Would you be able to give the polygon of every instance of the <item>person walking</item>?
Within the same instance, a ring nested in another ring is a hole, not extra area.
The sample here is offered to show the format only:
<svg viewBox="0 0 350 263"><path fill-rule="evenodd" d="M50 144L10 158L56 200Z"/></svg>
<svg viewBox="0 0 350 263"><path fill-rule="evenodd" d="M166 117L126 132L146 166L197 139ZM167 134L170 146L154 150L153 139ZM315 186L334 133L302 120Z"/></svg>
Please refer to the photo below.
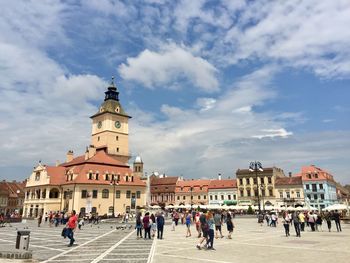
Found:
<svg viewBox="0 0 350 263"><path fill-rule="evenodd" d="M198 211L195 216L195 219L196 229L198 233L198 238L202 237L201 236L200 220L200 215Z"/></svg>
<svg viewBox="0 0 350 263"><path fill-rule="evenodd" d="M186 229L187 227L186 237L190 237L191 235L191 229L190 231L191 223L191 213L189 212L187 212L185 220L186 220Z"/></svg>
<svg viewBox="0 0 350 263"><path fill-rule="evenodd" d="M152 213L150 217L150 222L151 230L152 234L151 235L153 239L155 236L155 232L156 234L157 228L156 219L153 213Z"/></svg>
<svg viewBox="0 0 350 263"><path fill-rule="evenodd" d="M286 237L290 236L290 218L288 212L286 211L283 216L283 224L285 231L285 233Z"/></svg>
<svg viewBox="0 0 350 263"><path fill-rule="evenodd" d="M231 234L232 236L234 226L232 220L231 214L229 213L227 213L226 221L227 229L227 230L229 233L227 238L230 239L232 239Z"/></svg>
<svg viewBox="0 0 350 263"><path fill-rule="evenodd" d="M135 227L137 231L137 239L142 238L142 223L141 214L142 213L138 212L136 218L136 225Z"/></svg>
<svg viewBox="0 0 350 263"><path fill-rule="evenodd" d="M223 238L224 236L222 235L222 231L221 227L223 222L222 221L222 217L220 213L218 212L220 211L216 211L214 216L215 230L216 231L215 236L216 240L218 237L218 232L220 233L220 237Z"/></svg>
<svg viewBox="0 0 350 263"><path fill-rule="evenodd" d="M337 209L336 211L335 209L335 213L334 211L333 216L337 230L338 233L339 231L342 232L341 226L340 223L340 214Z"/></svg>
<svg viewBox="0 0 350 263"><path fill-rule="evenodd" d="M43 218L42 214L39 214L38 219L38 226L39 228L42 222L42 218Z"/></svg>
<svg viewBox="0 0 350 263"><path fill-rule="evenodd" d="M328 227L329 232L331 232L332 223L331 222L332 217L330 212L326 212L325 216L325 220L327 224L327 229Z"/></svg>
<svg viewBox="0 0 350 263"><path fill-rule="evenodd" d="M303 212L300 212L299 215L298 214L300 224L301 232L303 232L305 227L305 216Z"/></svg>
<svg viewBox="0 0 350 263"><path fill-rule="evenodd" d="M297 237L301 237L301 231L300 227L299 214L296 212L294 212L292 216L292 219L294 226L296 234Z"/></svg>
<svg viewBox="0 0 350 263"><path fill-rule="evenodd" d="M207 217L207 220L209 227L208 237L209 236L207 243L207 248L213 250L215 250L213 246L214 240L214 233L215 223L213 215L209 210Z"/></svg>
<svg viewBox="0 0 350 263"><path fill-rule="evenodd" d="M150 230L151 230L150 221L149 212L147 212L144 217L143 220L143 227L145 232L144 235L144 239L147 239L147 235L149 239L151 239Z"/></svg>
<svg viewBox="0 0 350 263"><path fill-rule="evenodd" d="M312 210L308 215L308 222L311 228L311 231L314 232L315 230L315 219L313 215L313 214Z"/></svg>
<svg viewBox="0 0 350 263"><path fill-rule="evenodd" d="M195 246L199 249L201 249L201 246L204 241L208 241L209 226L207 220L205 213L202 213L199 219L200 221L200 225L202 233L202 237L198 244Z"/></svg>
<svg viewBox="0 0 350 263"><path fill-rule="evenodd" d="M165 220L163 214L164 213L158 213L156 220L157 224L157 238L159 239L163 239L163 233Z"/></svg>
<svg viewBox="0 0 350 263"><path fill-rule="evenodd" d="M66 225L67 231L67 236L70 240L70 242L68 246L69 247L73 246L73 245L75 241L74 236L74 232L76 228L78 219L76 215L76 211L74 210L73 210L70 217L69 217L68 221Z"/></svg>
<svg viewBox="0 0 350 263"><path fill-rule="evenodd" d="M317 230L319 231L320 230L323 232L322 224L324 217L323 213L322 213L318 215L316 222L315 222L317 226Z"/></svg>

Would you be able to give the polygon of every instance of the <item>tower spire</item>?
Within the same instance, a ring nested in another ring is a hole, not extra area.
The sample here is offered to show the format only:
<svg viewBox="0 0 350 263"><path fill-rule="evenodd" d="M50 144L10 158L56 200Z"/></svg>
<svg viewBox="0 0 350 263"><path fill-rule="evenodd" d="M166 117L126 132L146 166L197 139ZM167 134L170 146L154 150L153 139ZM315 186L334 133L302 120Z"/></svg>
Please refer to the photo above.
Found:
<svg viewBox="0 0 350 263"><path fill-rule="evenodd" d="M114 100L119 101L119 93L116 86L114 82L114 76L112 76L110 84L108 87L108 89L105 93L105 100L104 98L105 102L107 100Z"/></svg>

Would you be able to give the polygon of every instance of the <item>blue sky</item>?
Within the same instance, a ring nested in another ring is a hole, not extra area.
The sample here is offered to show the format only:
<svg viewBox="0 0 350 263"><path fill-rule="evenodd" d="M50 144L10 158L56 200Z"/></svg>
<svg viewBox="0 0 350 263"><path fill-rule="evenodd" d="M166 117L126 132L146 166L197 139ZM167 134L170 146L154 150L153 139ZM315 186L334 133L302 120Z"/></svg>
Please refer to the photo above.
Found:
<svg viewBox="0 0 350 263"><path fill-rule="evenodd" d="M350 75L350 6L348 1L229 1L174 1L158 0L132 1L103 0L71 1L0 1L3 14L0 18L0 139L0 179L23 179L29 176L32 168L40 160L46 164L54 164L56 160L64 161L66 152L71 149L79 155L90 142L91 121L88 117L94 113L103 99L103 93L112 75L116 76L122 104L132 117L130 125L130 146L133 156L141 155L147 172L157 171L171 175L182 175L187 178L214 178L219 173L233 177L237 168L246 168L252 160L260 160L265 167L274 165L295 173L304 165L314 164L330 171L341 183L349 183L350 129L349 79Z"/></svg>

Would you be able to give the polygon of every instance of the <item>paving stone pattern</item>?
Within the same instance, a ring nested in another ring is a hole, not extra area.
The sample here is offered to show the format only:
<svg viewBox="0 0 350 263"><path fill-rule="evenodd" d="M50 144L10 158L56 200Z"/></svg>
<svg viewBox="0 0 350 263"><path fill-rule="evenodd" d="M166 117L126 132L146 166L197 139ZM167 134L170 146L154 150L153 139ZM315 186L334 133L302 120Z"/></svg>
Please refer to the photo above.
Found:
<svg viewBox="0 0 350 263"><path fill-rule="evenodd" d="M31 231L29 248L33 253L33 260L37 262L49 263L53 262L62 263L74 262L85 263L94 263L101 262L106 263L110 262L131 263L147 263L152 246L154 240L137 240L134 229L116 229L116 224L85 225L81 230L76 230L75 235L76 244L72 247L67 247L70 239L61 237L61 232L64 226L54 227L50 227L45 223L39 228L32 221L25 224L19 223L12 226L0 229L0 250L15 250L15 243L17 234L17 230L21 230L27 228Z"/></svg>

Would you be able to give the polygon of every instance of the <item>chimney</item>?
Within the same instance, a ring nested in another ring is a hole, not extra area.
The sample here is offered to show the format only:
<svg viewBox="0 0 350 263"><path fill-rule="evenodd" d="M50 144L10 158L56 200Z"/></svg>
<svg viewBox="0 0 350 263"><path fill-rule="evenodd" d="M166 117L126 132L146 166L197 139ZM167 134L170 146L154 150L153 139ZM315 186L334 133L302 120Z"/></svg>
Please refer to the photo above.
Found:
<svg viewBox="0 0 350 263"><path fill-rule="evenodd" d="M289 177L292 177L292 172L290 172L288 173Z"/></svg>
<svg viewBox="0 0 350 263"><path fill-rule="evenodd" d="M66 155L66 162L71 162L74 158L74 154L72 150L69 150Z"/></svg>
<svg viewBox="0 0 350 263"><path fill-rule="evenodd" d="M221 173L219 173L218 176L218 180L221 180Z"/></svg>
<svg viewBox="0 0 350 263"><path fill-rule="evenodd" d="M93 157L96 153L96 148L92 145L90 145L88 149L88 157L89 159Z"/></svg>
<svg viewBox="0 0 350 263"><path fill-rule="evenodd" d="M85 160L89 159L89 151L88 147L86 147L85 156Z"/></svg>

